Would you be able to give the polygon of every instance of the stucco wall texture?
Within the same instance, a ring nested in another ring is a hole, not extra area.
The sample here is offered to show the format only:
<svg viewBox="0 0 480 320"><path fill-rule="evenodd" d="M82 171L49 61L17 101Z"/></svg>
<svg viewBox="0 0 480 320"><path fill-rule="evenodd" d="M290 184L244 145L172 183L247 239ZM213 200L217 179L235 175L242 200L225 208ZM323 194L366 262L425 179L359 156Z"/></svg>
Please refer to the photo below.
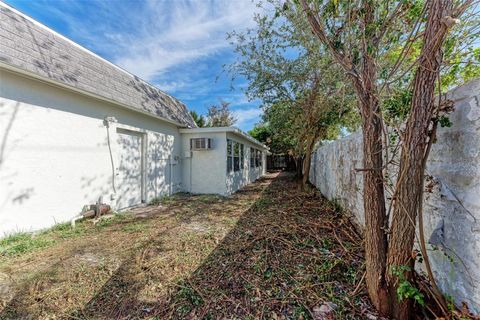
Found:
<svg viewBox="0 0 480 320"><path fill-rule="evenodd" d="M480 78L451 91L446 96L455 102L455 110L449 117L453 125L449 128L440 128L438 132L438 140L433 146L427 165L427 184L433 187L432 192L424 194L424 220L426 237L437 249L429 245L429 255L436 280L445 294L452 297L457 306L466 301L471 311L480 314ZM354 168L362 168L362 140L361 133L355 133L347 137L319 147L313 155L310 179L328 199L335 200L344 208L351 212L360 225L364 226L364 214L361 188L363 181L361 172L356 172ZM419 271L424 266L418 263Z"/></svg>
<svg viewBox="0 0 480 320"><path fill-rule="evenodd" d="M183 174L184 190L188 192L201 194L212 193L228 196L248 184L256 180L266 173L266 165L259 167L253 169L250 165L250 147L260 149L259 146L240 136L231 132L211 132L209 133L182 133L183 148L184 152L183 159ZM239 171L226 173L227 139L244 144L244 167ZM190 138L211 138L213 142L213 149L206 151L190 151ZM263 159L262 163L266 164L266 152L263 152Z"/></svg>
<svg viewBox="0 0 480 320"><path fill-rule="evenodd" d="M145 187L142 191L144 200L148 202L154 198L180 191L182 179L179 162L169 165L169 158L181 155L180 135L176 126L135 112L51 86L45 83L28 79L0 70L0 238L6 233L43 229L57 223L67 221L79 213L83 205L95 203L101 195L104 201L116 207L116 200L111 198L115 193L117 200L128 195L130 186L122 182L116 168L116 191L112 184L112 168L120 167L118 156L119 150L117 128L129 129L144 136L147 161L144 170ZM105 117L114 117L118 122L110 124L109 133L104 121ZM111 159L107 140L110 140L112 158Z"/></svg>

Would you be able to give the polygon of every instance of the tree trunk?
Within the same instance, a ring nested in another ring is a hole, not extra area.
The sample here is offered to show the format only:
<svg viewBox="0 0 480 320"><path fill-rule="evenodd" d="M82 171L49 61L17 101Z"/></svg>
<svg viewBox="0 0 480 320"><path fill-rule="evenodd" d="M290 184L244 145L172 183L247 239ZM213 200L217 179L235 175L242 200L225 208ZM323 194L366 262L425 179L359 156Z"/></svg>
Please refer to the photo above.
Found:
<svg viewBox="0 0 480 320"><path fill-rule="evenodd" d="M303 160L301 156L297 156L293 158L295 159L296 172L296 177L297 179L301 179L302 177L302 168Z"/></svg>
<svg viewBox="0 0 480 320"><path fill-rule="evenodd" d="M390 306L385 276L388 244L387 234L388 222L386 212L383 170L383 145L382 141L383 125L381 112L377 89L377 78L376 51L370 48L375 48L374 37L366 30L375 25L375 1L363 1L363 18L364 38L362 42L362 60L360 77L352 77L359 101L360 110L362 117L363 149L363 175L365 230L366 284L370 298L381 315L386 316L390 315Z"/></svg>
<svg viewBox="0 0 480 320"><path fill-rule="evenodd" d="M413 271L414 263L412 252L414 243L416 222L420 204L423 199L424 159L428 156L427 151L430 125L435 114L435 84L438 78L442 57L442 45L446 37L448 28L444 18L448 16L452 8L452 0L435 0L430 2L428 18L424 35L424 43L414 81L411 113L406 124L402 146L397 190L392 219L391 235L388 253L388 260L389 272L387 276L392 304L393 318L398 319L407 319L410 315L411 301L406 300L398 301L396 290L399 284L398 279L390 272L394 266L409 266ZM412 272L407 272L406 279L411 281Z"/></svg>
<svg viewBox="0 0 480 320"><path fill-rule="evenodd" d="M311 164L311 154L312 154L315 143L316 138L310 138L307 144L306 148L306 152L303 163L303 168L302 185L302 189L305 189L307 183L309 179L309 175Z"/></svg>
<svg viewBox="0 0 480 320"><path fill-rule="evenodd" d="M390 312L385 277L387 250L387 236L385 229L388 224L386 216L386 211L382 170L383 166L382 147L382 122L378 115L379 109L378 101L374 98L368 99L370 112L367 113L362 122L363 138L363 188L365 223L365 248L366 270L366 282L369 295L372 302L382 315L389 315Z"/></svg>

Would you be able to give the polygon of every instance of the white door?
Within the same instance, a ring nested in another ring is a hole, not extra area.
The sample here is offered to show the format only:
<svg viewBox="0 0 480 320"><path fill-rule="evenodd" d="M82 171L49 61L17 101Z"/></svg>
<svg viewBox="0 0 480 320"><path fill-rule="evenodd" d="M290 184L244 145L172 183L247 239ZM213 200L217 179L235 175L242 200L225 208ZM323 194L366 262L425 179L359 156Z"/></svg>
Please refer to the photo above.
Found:
<svg viewBox="0 0 480 320"><path fill-rule="evenodd" d="M117 209L121 209L131 207L140 204L143 199L143 169L143 135L129 130L117 129L118 136L119 156L119 166L117 170L117 178L116 182L117 190Z"/></svg>

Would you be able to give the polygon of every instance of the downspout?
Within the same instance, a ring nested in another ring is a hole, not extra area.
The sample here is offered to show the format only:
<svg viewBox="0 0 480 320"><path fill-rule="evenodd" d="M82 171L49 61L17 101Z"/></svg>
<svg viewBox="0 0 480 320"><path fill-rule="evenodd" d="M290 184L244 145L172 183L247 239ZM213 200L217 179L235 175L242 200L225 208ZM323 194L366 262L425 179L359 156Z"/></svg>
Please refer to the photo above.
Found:
<svg viewBox="0 0 480 320"><path fill-rule="evenodd" d="M173 189L172 172L173 166L172 159L172 155L169 155L169 163L170 169L169 176L169 194L172 195L173 193Z"/></svg>
<svg viewBox="0 0 480 320"><path fill-rule="evenodd" d="M192 190L192 185L193 187L192 179L193 175L192 174L192 170L193 164L192 166L193 158L193 152L190 151L190 157L189 161L190 163L189 178L190 186L189 191L191 194Z"/></svg>
<svg viewBox="0 0 480 320"><path fill-rule="evenodd" d="M106 128L107 132L107 141L109 152L111 165L112 173L112 188L115 194L111 195L111 200L114 200L117 192L116 193L115 175L116 177L115 166L112 151L110 139L110 134L109 130L110 126L110 123L115 123L119 121L114 117L108 116L104 118L104 124Z"/></svg>
<svg viewBox="0 0 480 320"><path fill-rule="evenodd" d="M155 168L154 170L155 176L155 181L154 185L155 191L155 197L159 197L158 189L159 171L159 161L160 163L159 154L159 148L158 144L155 144L154 164Z"/></svg>
<svg viewBox="0 0 480 320"><path fill-rule="evenodd" d="M111 116L106 116L104 119L104 124L106 128L107 134L107 143L109 151L110 159L112 174L112 184L113 194L111 194L111 200L115 200L116 196L116 190L115 177L116 175L114 162L111 145L109 128L111 123L115 123L119 121L115 117ZM76 221L83 219L85 210L81 210L83 211L78 215L73 217L69 222L74 229ZM102 202L102 197L101 195L97 203L97 214L100 215L99 207Z"/></svg>

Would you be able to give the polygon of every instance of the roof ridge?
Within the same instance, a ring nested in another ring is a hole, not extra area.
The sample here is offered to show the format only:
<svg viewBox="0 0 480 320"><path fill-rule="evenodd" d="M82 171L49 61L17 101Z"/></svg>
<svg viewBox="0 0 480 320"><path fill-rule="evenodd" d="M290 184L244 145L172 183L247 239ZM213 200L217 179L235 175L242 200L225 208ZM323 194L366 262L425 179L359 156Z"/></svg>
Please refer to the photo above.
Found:
<svg viewBox="0 0 480 320"><path fill-rule="evenodd" d="M135 109L145 111L165 119L174 121L187 126L195 127L196 125L185 104L178 99L154 85L97 54L0 0L0 35L2 40L0 44L0 60L15 67L64 84L70 87L90 92L97 96L111 99L119 103L129 105Z"/></svg>

